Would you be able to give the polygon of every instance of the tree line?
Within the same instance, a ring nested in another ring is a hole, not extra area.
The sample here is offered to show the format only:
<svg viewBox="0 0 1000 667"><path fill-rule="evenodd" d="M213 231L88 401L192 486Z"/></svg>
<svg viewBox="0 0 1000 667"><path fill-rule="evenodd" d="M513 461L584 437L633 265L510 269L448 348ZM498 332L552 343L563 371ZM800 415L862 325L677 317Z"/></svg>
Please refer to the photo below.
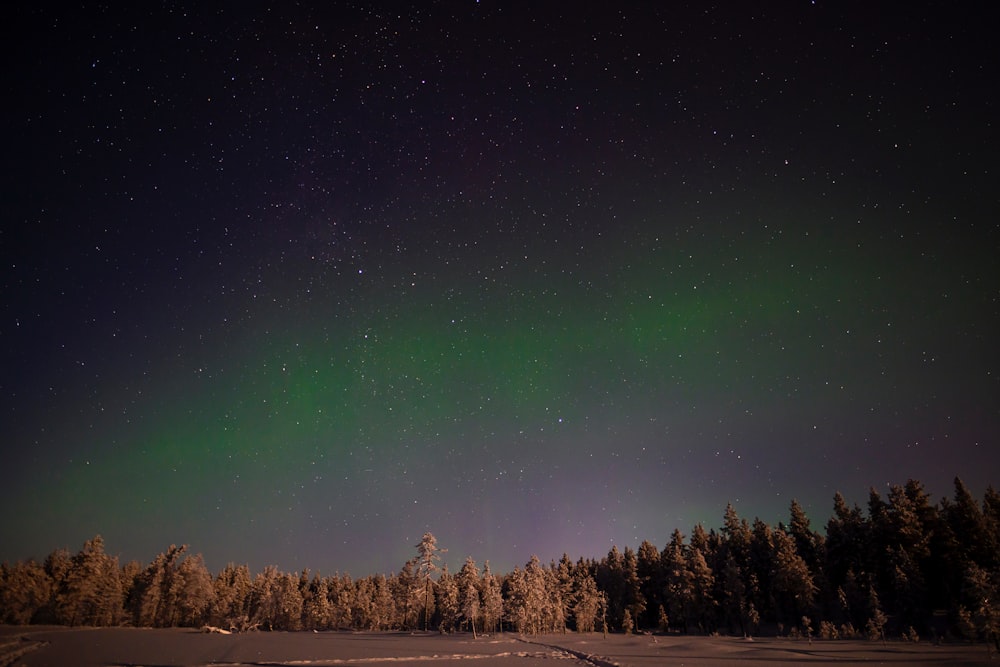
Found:
<svg viewBox="0 0 1000 667"><path fill-rule="evenodd" d="M123 564L107 553L101 536L88 540L77 554L57 549L41 563L31 560L0 564L0 620L4 623L158 627L209 626L233 630L417 630L539 633L596 631L755 634L784 634L830 638L941 637L1000 640L1000 494L989 486L981 504L956 477L953 497L933 504L920 481L891 486L885 499L872 488L865 511L836 494L824 535L814 529L799 503L791 501L789 522L771 526L756 518L750 523L727 504L719 530L695 526L689 538L676 529L662 550L646 540L637 549L613 547L605 557L542 563L536 556L507 574L494 574L487 560L482 570L470 556L456 574L439 565L442 550L428 532L398 573L361 577L282 572L272 565L253 575L247 566L230 564L213 576L199 554L190 554L185 546L172 546L144 567L135 561Z"/></svg>

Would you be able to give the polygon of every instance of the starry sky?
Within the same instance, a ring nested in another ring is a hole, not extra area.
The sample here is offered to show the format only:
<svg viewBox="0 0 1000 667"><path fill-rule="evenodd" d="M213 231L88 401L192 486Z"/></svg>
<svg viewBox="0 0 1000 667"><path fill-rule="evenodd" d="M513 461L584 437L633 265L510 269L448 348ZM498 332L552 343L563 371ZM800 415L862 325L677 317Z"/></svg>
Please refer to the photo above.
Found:
<svg viewBox="0 0 1000 667"><path fill-rule="evenodd" d="M795 497L822 530L837 491L864 506L869 488L919 478L935 499L950 495L956 474L978 495L999 481L1000 214L996 171L997 63L992 34L972 9L916 2L892 11L862 3L534 3L458 0L414 3L132 3L20 4L6 21L0 323L1 560L39 557L102 533L111 553L146 563L172 543L188 543L216 571L229 562L363 574L398 571L426 530L435 533L455 571L468 554L504 572L530 558L591 557L647 539L662 548L674 528L718 527L727 501L746 519L784 520Z"/></svg>

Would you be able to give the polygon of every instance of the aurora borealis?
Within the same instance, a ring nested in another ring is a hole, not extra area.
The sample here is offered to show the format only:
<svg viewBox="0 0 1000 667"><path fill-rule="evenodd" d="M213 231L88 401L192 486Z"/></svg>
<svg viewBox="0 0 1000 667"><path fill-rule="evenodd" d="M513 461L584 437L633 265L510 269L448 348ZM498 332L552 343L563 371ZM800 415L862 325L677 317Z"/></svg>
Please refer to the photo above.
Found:
<svg viewBox="0 0 1000 667"><path fill-rule="evenodd" d="M399 4L391 9L250 3L236 7L19 7L8 28L2 320L3 559L34 558L99 534L126 559L149 560L171 543L189 543L215 570L230 561L365 574L399 569L425 530L434 532L455 570L467 554L506 570L529 559L603 555L613 545L664 544L672 529L717 525L729 500L742 515L778 522L796 497L821 529L836 491L861 504L870 488L917 478L939 498L958 474L977 495L997 479L1000 212L995 173L996 62L985 27L949 8L909 7L884 18L859 4L789 2L772 8L526 5L485 2Z"/></svg>

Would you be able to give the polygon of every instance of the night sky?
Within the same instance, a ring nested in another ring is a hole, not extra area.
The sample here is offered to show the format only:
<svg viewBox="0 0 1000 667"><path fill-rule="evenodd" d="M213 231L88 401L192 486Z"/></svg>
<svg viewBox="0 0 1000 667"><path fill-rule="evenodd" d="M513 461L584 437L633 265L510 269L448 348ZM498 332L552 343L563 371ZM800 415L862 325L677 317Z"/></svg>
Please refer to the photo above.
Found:
<svg viewBox="0 0 1000 667"><path fill-rule="evenodd" d="M866 3L524 3L467 0L370 9L362 3L135 3L17 4L5 21L0 329L1 561L38 557L102 534L112 555L147 562L172 543L188 543L215 571L229 562L356 575L398 571L426 530L435 533L454 571L468 554L504 572L530 558L594 557L647 539L662 548L674 528L718 527L729 500L742 517L778 523L795 497L822 530L837 490L864 507L869 489L918 478L937 501L959 475L977 496L1000 479L1000 269L996 56L992 28L969 7L907 2L896 11Z"/></svg>

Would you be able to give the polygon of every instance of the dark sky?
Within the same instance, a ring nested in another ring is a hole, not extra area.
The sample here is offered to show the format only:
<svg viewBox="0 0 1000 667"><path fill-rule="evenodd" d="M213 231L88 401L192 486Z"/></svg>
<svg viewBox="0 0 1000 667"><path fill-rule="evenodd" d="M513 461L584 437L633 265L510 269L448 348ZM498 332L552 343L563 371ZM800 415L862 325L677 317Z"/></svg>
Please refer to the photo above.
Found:
<svg viewBox="0 0 1000 667"><path fill-rule="evenodd" d="M230 561L360 575L399 570L427 529L437 536L455 570L467 555L505 571L531 557L595 556L648 539L662 548L674 528L717 527L729 500L743 517L782 521L796 497L822 530L837 491L864 506L869 488L919 478L937 500L959 475L977 495L999 480L1000 214L996 171L998 62L991 28L967 6L822 2L728 3L515 3L469 0L375 9L348 3L74 3L20 3L5 20L0 332L1 561L43 556L101 533L112 553L146 562L172 543L188 543L216 570Z"/></svg>

